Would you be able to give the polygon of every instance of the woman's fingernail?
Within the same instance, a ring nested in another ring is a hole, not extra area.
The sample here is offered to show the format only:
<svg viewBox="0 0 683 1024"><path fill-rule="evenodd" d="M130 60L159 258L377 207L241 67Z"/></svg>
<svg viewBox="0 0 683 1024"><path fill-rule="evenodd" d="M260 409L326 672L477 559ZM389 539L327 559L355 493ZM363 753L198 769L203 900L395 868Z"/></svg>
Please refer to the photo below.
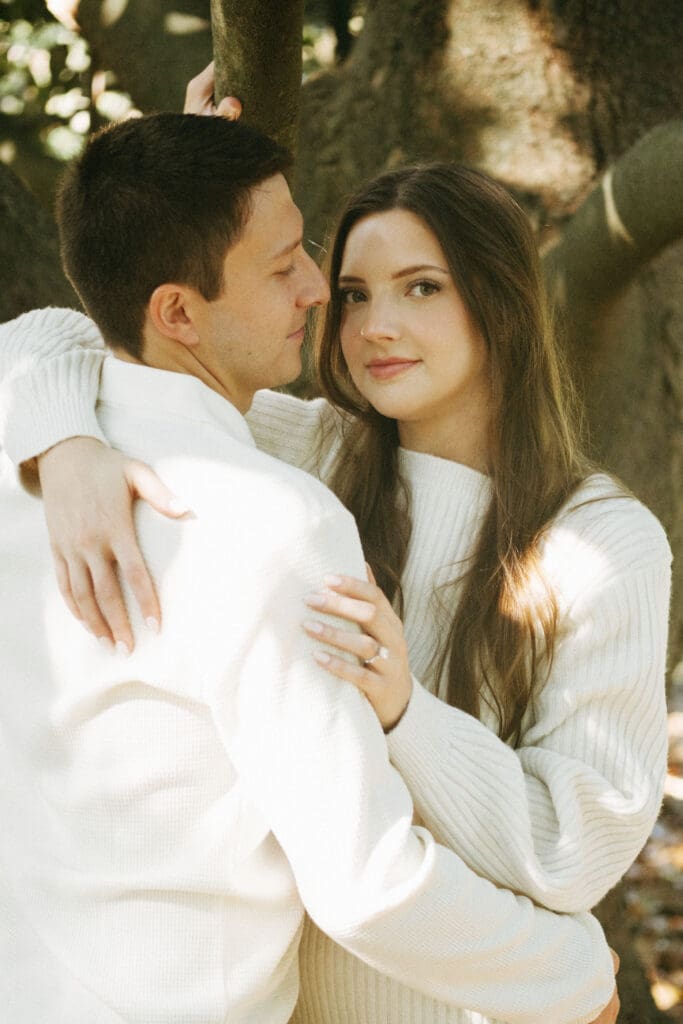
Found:
<svg viewBox="0 0 683 1024"><path fill-rule="evenodd" d="M315 620L308 620L303 623L306 630L317 635L321 635L324 631L324 626L319 622Z"/></svg>
<svg viewBox="0 0 683 1024"><path fill-rule="evenodd" d="M106 637L102 636L97 638L100 645L107 653L114 653L114 645L112 641Z"/></svg>
<svg viewBox="0 0 683 1024"><path fill-rule="evenodd" d="M115 651L118 656L123 657L123 656L128 657L131 653L131 651L127 644L120 640L115 643Z"/></svg>
<svg viewBox="0 0 683 1024"><path fill-rule="evenodd" d="M340 586L343 583L342 578L336 575L328 575L324 577L324 581L325 585L332 587Z"/></svg>
<svg viewBox="0 0 683 1024"><path fill-rule="evenodd" d="M305 603L312 607L319 608L324 608L326 604L326 595L319 593L310 593L305 598Z"/></svg>
<svg viewBox="0 0 683 1024"><path fill-rule="evenodd" d="M317 651L314 653L314 657L317 662L322 665L326 665L330 663L331 659L330 655L325 652Z"/></svg>
<svg viewBox="0 0 683 1024"><path fill-rule="evenodd" d="M168 509L173 515L178 516L184 515L190 513L191 511L187 504L177 497L173 497L168 503Z"/></svg>
<svg viewBox="0 0 683 1024"><path fill-rule="evenodd" d="M155 617L151 616L145 619L145 623L149 630L155 634L158 634L160 630L160 623Z"/></svg>

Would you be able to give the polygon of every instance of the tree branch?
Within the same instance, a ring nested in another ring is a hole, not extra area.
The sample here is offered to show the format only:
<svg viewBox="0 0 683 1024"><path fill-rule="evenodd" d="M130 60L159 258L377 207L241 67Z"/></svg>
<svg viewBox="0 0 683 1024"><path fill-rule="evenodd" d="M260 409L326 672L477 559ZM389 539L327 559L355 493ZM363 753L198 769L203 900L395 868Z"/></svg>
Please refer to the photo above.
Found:
<svg viewBox="0 0 683 1024"><path fill-rule="evenodd" d="M211 0L213 42L216 67L216 101L231 93L242 100L245 118L250 124L276 139L294 152L296 141L302 70L302 35L304 0L280 0L275 4L265 4L260 0Z"/></svg>
<svg viewBox="0 0 683 1024"><path fill-rule="evenodd" d="M616 162L570 220L558 244L545 253L544 268L550 292L559 304L572 311L585 307L594 308L623 288L637 271L669 244L683 236L683 120L666 122L644 136Z"/></svg>

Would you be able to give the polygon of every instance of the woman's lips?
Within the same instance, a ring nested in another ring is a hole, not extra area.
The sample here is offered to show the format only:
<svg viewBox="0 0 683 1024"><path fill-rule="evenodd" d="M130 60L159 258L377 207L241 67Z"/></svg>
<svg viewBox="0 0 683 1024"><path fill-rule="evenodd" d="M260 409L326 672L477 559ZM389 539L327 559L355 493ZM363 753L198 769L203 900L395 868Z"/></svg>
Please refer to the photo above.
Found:
<svg viewBox="0 0 683 1024"><path fill-rule="evenodd" d="M391 359L393 360L378 361L367 364L367 368L369 372L375 379L382 380L391 379L405 372L418 364L420 360L405 360Z"/></svg>

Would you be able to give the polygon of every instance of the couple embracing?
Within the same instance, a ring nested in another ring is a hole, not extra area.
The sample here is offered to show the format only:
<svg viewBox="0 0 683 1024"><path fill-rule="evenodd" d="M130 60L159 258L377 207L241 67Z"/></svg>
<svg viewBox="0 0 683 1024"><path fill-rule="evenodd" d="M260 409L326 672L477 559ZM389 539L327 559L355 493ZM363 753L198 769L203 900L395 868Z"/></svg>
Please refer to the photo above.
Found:
<svg viewBox="0 0 683 1024"><path fill-rule="evenodd" d="M93 138L62 186L59 215L64 264L93 321L65 309L30 313L1 329L5 453L31 477L37 457L47 519L6 463L2 491L3 691L0 990L12 1024L213 1024L405 1024L613 1022L618 1010L612 957L590 908L617 882L647 838L658 810L666 758L664 684L671 553L661 527L645 508L583 456L546 306L532 231L522 211L502 187L466 167L431 165L386 172L348 199L330 248L327 281L305 250L302 220L287 188L288 154L238 120L160 113L114 126ZM316 364L323 398L306 402L272 390L298 377L307 312L317 306Z"/></svg>

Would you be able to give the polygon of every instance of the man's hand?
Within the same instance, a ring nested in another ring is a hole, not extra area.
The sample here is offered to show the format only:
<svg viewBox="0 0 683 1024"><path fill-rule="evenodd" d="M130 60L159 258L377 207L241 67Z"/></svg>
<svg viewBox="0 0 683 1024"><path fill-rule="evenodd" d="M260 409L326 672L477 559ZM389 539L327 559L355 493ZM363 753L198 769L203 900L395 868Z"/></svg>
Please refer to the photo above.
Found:
<svg viewBox="0 0 683 1024"><path fill-rule="evenodd" d="M188 83L185 96L184 113L188 113L211 116L215 115L222 116L230 120L237 120L242 112L242 102L234 96L225 97L216 108L214 97L215 78L214 73L214 62L212 61L208 66Z"/></svg>

